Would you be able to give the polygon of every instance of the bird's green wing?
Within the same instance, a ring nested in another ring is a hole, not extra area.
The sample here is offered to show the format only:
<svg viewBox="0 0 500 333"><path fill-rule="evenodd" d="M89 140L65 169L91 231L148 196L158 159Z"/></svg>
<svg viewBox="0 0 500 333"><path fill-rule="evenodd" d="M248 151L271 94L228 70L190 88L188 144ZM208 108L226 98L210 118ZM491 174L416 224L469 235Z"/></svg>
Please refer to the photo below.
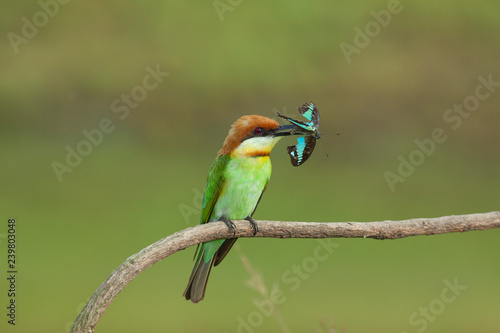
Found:
<svg viewBox="0 0 500 333"><path fill-rule="evenodd" d="M225 182L224 171L229 161L230 157L229 155L219 155L216 159L210 168L204 193L202 203L202 210L201 215L200 224L208 223L210 219L213 209Z"/></svg>
<svg viewBox="0 0 500 333"><path fill-rule="evenodd" d="M201 213L200 224L208 223L212 214L213 209L225 182L224 171L231 156L225 154L217 157L210 168L206 184L202 202L202 209ZM204 256L206 262L211 259L224 240L216 240L202 244L198 244L194 257L198 264L202 252L206 252ZM199 251L201 245L205 251Z"/></svg>

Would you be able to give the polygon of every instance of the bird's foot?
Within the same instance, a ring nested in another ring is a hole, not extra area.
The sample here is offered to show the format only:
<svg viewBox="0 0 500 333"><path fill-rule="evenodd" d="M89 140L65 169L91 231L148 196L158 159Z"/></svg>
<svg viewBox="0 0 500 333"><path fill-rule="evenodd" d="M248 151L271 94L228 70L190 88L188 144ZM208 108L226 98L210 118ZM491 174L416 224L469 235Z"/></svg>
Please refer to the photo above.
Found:
<svg viewBox="0 0 500 333"><path fill-rule="evenodd" d="M256 235L258 231L258 227L255 219L252 219L254 218L250 216L246 216L248 217L244 219L247 220L252 226L254 230L254 233L252 234Z"/></svg>
<svg viewBox="0 0 500 333"><path fill-rule="evenodd" d="M220 218L220 221L223 221L226 225L228 227L229 231L232 231L234 235L236 230L235 224L232 221L227 218L223 216L223 217Z"/></svg>

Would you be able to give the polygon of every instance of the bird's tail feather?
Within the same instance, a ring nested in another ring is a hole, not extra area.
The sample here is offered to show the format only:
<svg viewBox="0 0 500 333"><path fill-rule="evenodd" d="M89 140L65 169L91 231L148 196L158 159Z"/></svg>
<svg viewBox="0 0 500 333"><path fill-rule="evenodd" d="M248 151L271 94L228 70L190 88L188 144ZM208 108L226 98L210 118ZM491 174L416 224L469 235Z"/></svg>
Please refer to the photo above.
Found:
<svg viewBox="0 0 500 333"><path fill-rule="evenodd" d="M203 300L210 272L213 265L215 255L212 257L209 262L205 262L203 256L202 252L198 259L197 263L194 267L192 272L186 289L183 294L186 300L190 300L194 303L198 303L199 301Z"/></svg>

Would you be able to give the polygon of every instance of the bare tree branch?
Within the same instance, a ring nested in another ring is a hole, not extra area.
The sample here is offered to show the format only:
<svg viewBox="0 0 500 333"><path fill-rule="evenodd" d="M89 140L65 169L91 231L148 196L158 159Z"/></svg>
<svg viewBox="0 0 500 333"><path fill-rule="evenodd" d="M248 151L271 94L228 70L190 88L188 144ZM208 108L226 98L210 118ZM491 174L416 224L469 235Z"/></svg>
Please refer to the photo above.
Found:
<svg viewBox="0 0 500 333"><path fill-rule="evenodd" d="M195 226L175 233L147 247L130 257L107 278L97 290L79 315L71 328L71 332L93 332L104 312L119 292L140 273L157 262L177 252L194 245L216 239L242 237L293 238L351 238L396 239L415 236L500 228L500 211L495 212L453 216L447 216L436 218L424 218L396 221L368 222L364 223L354 222L330 223L268 221L257 221L259 229L257 235L253 235L253 230L248 221L233 221L236 227L235 233L229 231L226 225L221 222L217 222Z"/></svg>

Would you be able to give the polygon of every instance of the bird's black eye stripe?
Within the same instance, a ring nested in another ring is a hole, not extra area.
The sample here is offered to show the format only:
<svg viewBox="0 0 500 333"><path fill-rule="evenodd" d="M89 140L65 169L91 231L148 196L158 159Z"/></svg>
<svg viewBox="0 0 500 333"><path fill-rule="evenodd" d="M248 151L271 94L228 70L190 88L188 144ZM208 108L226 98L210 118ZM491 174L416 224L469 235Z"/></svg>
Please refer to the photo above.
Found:
<svg viewBox="0 0 500 333"><path fill-rule="evenodd" d="M253 137L262 137L267 135L272 131L261 127L255 127L251 132L251 133L246 136L246 137L242 139L242 142Z"/></svg>
<svg viewBox="0 0 500 333"><path fill-rule="evenodd" d="M256 127L254 130L254 134L258 135L262 135L264 133L264 129L261 127Z"/></svg>

